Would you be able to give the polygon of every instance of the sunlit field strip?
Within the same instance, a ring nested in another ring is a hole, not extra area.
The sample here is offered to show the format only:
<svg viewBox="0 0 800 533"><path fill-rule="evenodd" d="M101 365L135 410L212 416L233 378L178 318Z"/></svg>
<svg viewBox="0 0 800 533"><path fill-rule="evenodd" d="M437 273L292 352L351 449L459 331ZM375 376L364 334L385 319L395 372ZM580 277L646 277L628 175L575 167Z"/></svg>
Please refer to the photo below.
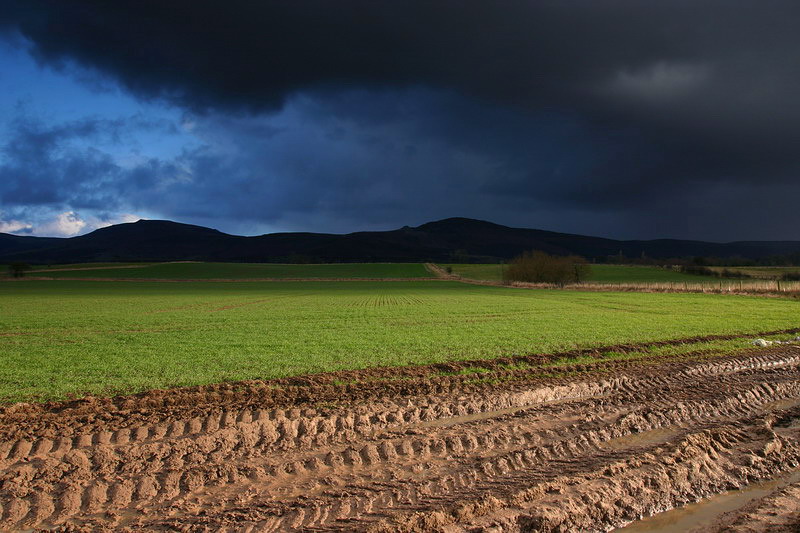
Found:
<svg viewBox="0 0 800 533"><path fill-rule="evenodd" d="M120 265L120 268L111 268L114 264L97 264L61 266L53 265L47 272L34 270L30 272L31 276L44 276L52 278L94 278L155 279L236 279L297 278L350 278L376 279L389 278L415 278L432 277L423 264L417 263L352 263L316 264L234 263L173 262L165 263L141 264L141 267L132 268L133 264ZM69 266L74 266L75 270L68 270Z"/></svg>
<svg viewBox="0 0 800 533"><path fill-rule="evenodd" d="M71 395L123 393L158 388L256 378L270 378L341 369L415 364L567 350L573 348L689 337L699 335L765 331L798 327L800 302L788 299L692 294L668 294L524 290L449 282L307 282L149 283L57 281L0 282L0 400L5 401L62 399Z"/></svg>

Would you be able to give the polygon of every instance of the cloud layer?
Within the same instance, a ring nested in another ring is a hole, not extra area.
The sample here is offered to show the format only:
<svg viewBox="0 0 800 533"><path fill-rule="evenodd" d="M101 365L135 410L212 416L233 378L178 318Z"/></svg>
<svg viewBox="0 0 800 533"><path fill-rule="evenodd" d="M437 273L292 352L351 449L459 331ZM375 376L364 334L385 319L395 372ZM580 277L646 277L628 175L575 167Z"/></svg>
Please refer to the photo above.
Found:
<svg viewBox="0 0 800 533"><path fill-rule="evenodd" d="M123 1L110 3L10 0L0 16L0 29L22 38L41 65L68 72L70 63L120 85L137 98L183 109L185 148L173 156L153 155L145 147L136 158L123 160L113 143L124 144L126 132L156 126L109 118L54 124L16 120L0 166L0 201L20 225L22 210L49 205L55 214L73 211L144 212L246 232L276 228L341 231L400 225L456 215L482 217L506 223L623 237L794 238L800 216L789 199L798 196L800 117L800 38L794 26L800 12L797 2L677 1L662 3L632 1L503 2L465 1L274 1L188 2Z"/></svg>

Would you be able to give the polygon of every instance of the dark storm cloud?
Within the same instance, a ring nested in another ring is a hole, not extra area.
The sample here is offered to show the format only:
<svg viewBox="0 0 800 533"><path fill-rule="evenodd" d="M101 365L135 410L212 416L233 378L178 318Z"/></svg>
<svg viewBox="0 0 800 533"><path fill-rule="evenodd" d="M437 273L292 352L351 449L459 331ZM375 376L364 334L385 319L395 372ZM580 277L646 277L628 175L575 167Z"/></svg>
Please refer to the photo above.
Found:
<svg viewBox="0 0 800 533"><path fill-rule="evenodd" d="M479 1L187 1L116 1L4 0L0 26L25 38L38 61L59 69L73 61L118 82L139 98L164 100L198 114L199 133L214 139L173 161L154 160L121 173L99 154L83 151L69 174L99 176L80 198L102 198L97 181L118 182L128 202L160 206L161 212L183 216L241 217L297 227L316 216L316 230L336 219L344 230L368 223L391 225L415 218L467 214L528 226L553 216L550 226L579 231L574 222L605 220L604 225L582 231L612 233L627 225L673 235L733 236L747 225L724 215L718 203L741 205L758 198L763 239L800 218L782 202L798 192L800 125L800 36L800 4L793 1ZM39 162L16 155L18 174L5 174L23 185L3 193L17 201L53 202ZM268 120L288 109L295 113L296 122ZM650 220L653 216L671 220L666 228ZM290 109L299 94L304 98L301 108ZM167 178L167 167L185 178Z"/></svg>
<svg viewBox="0 0 800 533"><path fill-rule="evenodd" d="M733 116L716 118L739 122L769 113L768 118L783 118L788 110L797 117L798 105L774 100L796 88L798 51L796 29L800 5L791 1L741 2L727 0L654 2L637 0L600 2L594 0L549 2L461 0L378 2L371 0L253 1L140 0L111 2L43 0L7 0L0 21L31 39L37 59L55 66L70 58L115 76L132 91L143 96L167 98L197 109L226 107L266 108L279 106L290 93L325 85L385 86L424 85L449 88L507 103L580 106L582 100L625 102L616 112L650 114L654 103L667 106L678 100L690 104L681 114L692 116L709 104L714 109L739 110ZM760 105L760 112L751 112L745 103Z"/></svg>

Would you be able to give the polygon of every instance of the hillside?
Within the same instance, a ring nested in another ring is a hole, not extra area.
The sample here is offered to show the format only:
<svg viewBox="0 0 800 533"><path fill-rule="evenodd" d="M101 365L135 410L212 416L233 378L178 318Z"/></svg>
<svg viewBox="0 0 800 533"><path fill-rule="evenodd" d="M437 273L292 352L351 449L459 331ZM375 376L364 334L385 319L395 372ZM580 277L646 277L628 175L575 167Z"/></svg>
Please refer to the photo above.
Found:
<svg viewBox="0 0 800 533"><path fill-rule="evenodd" d="M512 228L488 222L463 218L451 218L390 231L359 232L349 234L277 233L249 237L230 235L213 229L168 221L146 220L103 228L82 236L67 238L48 238L0 234L0 263L24 261L36 264L124 261L176 261L181 260L247 262L417 262L429 261L489 262L511 258L526 250L536 249L555 254L576 254L591 258L599 258L622 253L627 257L647 256L654 258L701 256L761 258L769 256L800 253L800 241L749 241L722 243L666 239L643 241L625 241L531 229Z"/></svg>

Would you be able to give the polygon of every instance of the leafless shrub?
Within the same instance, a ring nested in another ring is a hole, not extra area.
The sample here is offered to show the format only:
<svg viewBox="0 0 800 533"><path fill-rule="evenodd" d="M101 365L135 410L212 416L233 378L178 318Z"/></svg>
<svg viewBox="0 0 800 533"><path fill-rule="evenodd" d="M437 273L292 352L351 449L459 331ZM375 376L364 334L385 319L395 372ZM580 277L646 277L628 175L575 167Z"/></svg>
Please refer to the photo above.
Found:
<svg viewBox="0 0 800 533"><path fill-rule="evenodd" d="M9 265L9 274L16 278L20 278L24 276L27 271L31 269L31 267L29 264L22 262L14 262Z"/></svg>
<svg viewBox="0 0 800 533"><path fill-rule="evenodd" d="M550 283L562 286L569 283L580 283L586 280L589 272L589 266L583 258L576 256L553 256L541 251L526 252L512 260L504 270L504 282Z"/></svg>

